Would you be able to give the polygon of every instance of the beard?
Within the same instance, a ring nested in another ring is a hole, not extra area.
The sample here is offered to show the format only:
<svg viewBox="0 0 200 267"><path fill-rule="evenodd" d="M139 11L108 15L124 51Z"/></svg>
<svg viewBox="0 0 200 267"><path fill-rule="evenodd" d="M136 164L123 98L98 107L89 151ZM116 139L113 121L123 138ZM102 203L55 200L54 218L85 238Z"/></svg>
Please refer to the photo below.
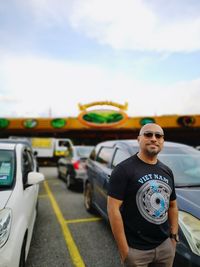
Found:
<svg viewBox="0 0 200 267"><path fill-rule="evenodd" d="M146 151L147 155L151 157L159 155L157 154L162 150L158 147L155 148L147 147Z"/></svg>

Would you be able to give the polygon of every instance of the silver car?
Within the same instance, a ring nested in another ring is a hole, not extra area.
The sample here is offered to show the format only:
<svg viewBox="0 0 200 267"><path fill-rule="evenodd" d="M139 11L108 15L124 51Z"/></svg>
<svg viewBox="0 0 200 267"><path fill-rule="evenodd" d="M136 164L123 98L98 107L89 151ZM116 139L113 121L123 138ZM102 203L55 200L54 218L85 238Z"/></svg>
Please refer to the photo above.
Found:
<svg viewBox="0 0 200 267"><path fill-rule="evenodd" d="M87 178L86 163L87 160L90 154L94 147L92 146L72 146L72 148L68 156L60 158L57 163L58 171L58 177L62 179L66 182L68 190L69 189L74 189L77 184L78 184Z"/></svg>

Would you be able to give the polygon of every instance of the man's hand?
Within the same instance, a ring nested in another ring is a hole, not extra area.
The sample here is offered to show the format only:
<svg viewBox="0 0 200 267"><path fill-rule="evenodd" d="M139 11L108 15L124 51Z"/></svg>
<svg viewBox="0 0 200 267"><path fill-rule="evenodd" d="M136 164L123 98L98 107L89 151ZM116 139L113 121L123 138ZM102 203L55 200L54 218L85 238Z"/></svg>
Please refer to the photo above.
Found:
<svg viewBox="0 0 200 267"><path fill-rule="evenodd" d="M123 251L121 251L121 260L123 264L128 255L129 249L130 248L126 249Z"/></svg>

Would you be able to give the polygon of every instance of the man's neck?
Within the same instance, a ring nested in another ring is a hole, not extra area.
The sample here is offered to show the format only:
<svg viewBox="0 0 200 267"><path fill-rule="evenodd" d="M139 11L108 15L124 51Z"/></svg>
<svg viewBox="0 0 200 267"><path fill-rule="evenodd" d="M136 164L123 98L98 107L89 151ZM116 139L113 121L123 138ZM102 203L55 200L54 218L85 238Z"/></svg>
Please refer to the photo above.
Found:
<svg viewBox="0 0 200 267"><path fill-rule="evenodd" d="M148 155L148 156L145 154L141 152L140 151L137 155L139 159L146 163L151 164L153 165L157 163L157 155L151 156Z"/></svg>

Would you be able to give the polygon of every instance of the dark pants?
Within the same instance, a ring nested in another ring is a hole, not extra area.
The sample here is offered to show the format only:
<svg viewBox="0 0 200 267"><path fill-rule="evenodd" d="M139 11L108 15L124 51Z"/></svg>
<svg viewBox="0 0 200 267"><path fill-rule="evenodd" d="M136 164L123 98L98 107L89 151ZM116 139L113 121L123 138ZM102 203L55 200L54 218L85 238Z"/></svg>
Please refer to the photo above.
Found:
<svg viewBox="0 0 200 267"><path fill-rule="evenodd" d="M154 249L148 250L140 250L132 248L129 248L128 256L126 258L124 262L124 267L172 267L175 254L175 248L173 244L172 243L170 238L168 238L160 245Z"/></svg>

